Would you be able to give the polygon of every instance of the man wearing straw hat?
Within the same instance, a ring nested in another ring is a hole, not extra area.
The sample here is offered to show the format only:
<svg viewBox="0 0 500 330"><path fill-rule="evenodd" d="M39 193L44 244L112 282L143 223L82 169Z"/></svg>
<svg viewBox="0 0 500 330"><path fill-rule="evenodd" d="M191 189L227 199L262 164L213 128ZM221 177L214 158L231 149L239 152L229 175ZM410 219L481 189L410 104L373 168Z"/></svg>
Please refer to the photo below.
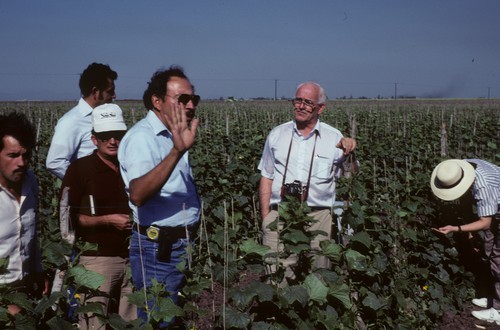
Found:
<svg viewBox="0 0 500 330"><path fill-rule="evenodd" d="M104 104L95 108L92 113L92 120L93 126L91 137L93 143L97 149L90 155L74 161L68 168L64 177L61 191L69 187L68 201L72 221L76 228L76 235L85 241L98 245L95 250L83 251L78 262L88 270L101 274L105 277L105 282L97 289L103 293L89 298L84 296L81 300L88 302L97 302L103 305L103 315L117 313L124 319L129 321L136 318L136 307L128 301L127 295L132 293L132 285L125 271L129 266L128 249L131 226L129 215L128 199L123 182L120 175L117 156L119 144L127 129L121 110L117 104ZM79 329L98 329L101 325L97 317L88 315L79 319Z"/></svg>
<svg viewBox="0 0 500 330"><path fill-rule="evenodd" d="M471 193L476 205L478 220L465 224L456 226L448 225L434 230L444 234L452 232L467 232L484 231L484 252L489 262L494 284L491 297L472 300L473 304L485 310L473 311L472 315L478 319L500 325L500 214L499 210L500 200L500 167L486 161L477 159L468 159L462 160L452 159L441 162L432 172L430 184L434 195L445 201L455 201Z"/></svg>

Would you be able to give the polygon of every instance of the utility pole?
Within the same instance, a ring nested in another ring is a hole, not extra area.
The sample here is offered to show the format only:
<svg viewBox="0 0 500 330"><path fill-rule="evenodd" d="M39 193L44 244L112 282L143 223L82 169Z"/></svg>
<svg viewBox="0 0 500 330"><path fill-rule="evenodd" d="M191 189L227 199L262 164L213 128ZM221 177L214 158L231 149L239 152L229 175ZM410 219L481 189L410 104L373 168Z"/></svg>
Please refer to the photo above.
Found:
<svg viewBox="0 0 500 330"><path fill-rule="evenodd" d="M277 98L277 93L278 79L275 79L275 95L274 99L276 102Z"/></svg>
<svg viewBox="0 0 500 330"><path fill-rule="evenodd" d="M394 84L395 88L394 99L397 99L397 87L398 83L396 81Z"/></svg>
<svg viewBox="0 0 500 330"><path fill-rule="evenodd" d="M487 99L490 99L490 91L491 87L487 87L488 89Z"/></svg>

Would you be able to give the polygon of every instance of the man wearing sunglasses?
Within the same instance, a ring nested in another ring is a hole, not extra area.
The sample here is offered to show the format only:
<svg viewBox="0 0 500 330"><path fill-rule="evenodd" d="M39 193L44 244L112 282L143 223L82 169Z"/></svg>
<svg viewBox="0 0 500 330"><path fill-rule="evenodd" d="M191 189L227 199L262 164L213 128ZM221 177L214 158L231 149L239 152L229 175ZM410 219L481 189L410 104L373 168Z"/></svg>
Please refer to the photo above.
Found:
<svg viewBox="0 0 500 330"><path fill-rule="evenodd" d="M327 235L318 235L311 241L311 249L319 250L320 241L331 239L332 216L331 211L335 201L335 179L338 175L337 171L347 155L355 149L356 143L355 139L343 137L340 131L320 121L320 115L325 109L326 96L323 88L315 82L304 82L297 87L294 99L292 99L294 120L283 124L274 128L267 138L261 160L258 168L261 172L259 195L261 214L263 221L263 244L269 246L272 252L278 252L279 234L267 227L278 218L278 209L283 197L287 195L296 196L311 208L310 216L318 221L310 227L310 231L321 230ZM284 261L285 269L285 278L293 279L294 275L291 267L296 263L297 257L293 256ZM330 268L330 263L328 258L321 256L315 256L313 268ZM269 272L274 273L277 267L270 267ZM286 284L285 279L281 284Z"/></svg>
<svg viewBox="0 0 500 330"><path fill-rule="evenodd" d="M129 218L130 210L124 184L120 175L117 156L118 148L127 128L120 107L114 104L104 104L95 108L92 113L92 124L91 140L96 149L92 154L76 160L69 166L62 183L61 194L68 188L68 202L72 222L76 229L76 237L88 243L96 244L96 249L82 252L78 263L88 270L101 274L105 277L105 282L97 289L103 293L89 298L82 295L81 301L102 303L105 316L117 312L124 320L134 320L137 316L136 307L128 302L127 294L132 293L132 285L126 273L129 263L128 249L131 230L131 223ZM96 329L102 326L96 316L90 315L79 315L79 329Z"/></svg>
<svg viewBox="0 0 500 330"><path fill-rule="evenodd" d="M142 99L148 112L145 118L132 127L125 136L120 147L118 156L122 175L129 197L134 219L130 253L130 258L134 285L138 290L152 286L152 277L164 285L175 303L178 301L178 294L185 282L184 274L177 268L182 261L188 261L187 248L192 242L199 222L200 202L189 161L188 150L194 145L198 123L195 113L200 97L194 94L194 89L181 67L173 66L167 69L154 72ZM139 316L146 320L147 316L144 310L140 309ZM169 326L166 322L159 327ZM150 308L153 302L149 301Z"/></svg>

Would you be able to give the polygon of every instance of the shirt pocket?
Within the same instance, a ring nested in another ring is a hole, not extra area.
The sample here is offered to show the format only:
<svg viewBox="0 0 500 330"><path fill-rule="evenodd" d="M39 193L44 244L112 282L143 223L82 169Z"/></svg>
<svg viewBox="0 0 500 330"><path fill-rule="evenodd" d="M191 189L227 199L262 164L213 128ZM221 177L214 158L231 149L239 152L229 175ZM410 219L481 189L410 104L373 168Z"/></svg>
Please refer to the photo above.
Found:
<svg viewBox="0 0 500 330"><path fill-rule="evenodd" d="M332 166L332 161L330 158L319 155L317 155L315 159L315 167L314 165L315 170L313 174L315 178L322 180L324 180L330 178L331 174Z"/></svg>

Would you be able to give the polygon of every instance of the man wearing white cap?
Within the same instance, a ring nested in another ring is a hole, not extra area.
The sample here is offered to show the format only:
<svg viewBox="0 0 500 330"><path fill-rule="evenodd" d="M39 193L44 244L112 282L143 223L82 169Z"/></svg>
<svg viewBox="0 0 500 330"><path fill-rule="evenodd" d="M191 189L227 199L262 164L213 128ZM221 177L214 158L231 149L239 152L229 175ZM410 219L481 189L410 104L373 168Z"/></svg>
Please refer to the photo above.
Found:
<svg viewBox="0 0 500 330"><path fill-rule="evenodd" d="M129 267L128 246L131 229L129 218L128 198L119 171L119 166L117 156L119 144L127 129L121 110L116 104L103 104L94 109L92 115L93 128L91 138L93 143L97 148L92 154L74 161L69 167L64 177L61 191L69 187L68 201L72 222L76 228L76 236L87 242L97 244L97 250L83 251L78 264L84 265L86 269L104 275L106 280L98 289L105 294L86 299L81 297L81 302L99 302L104 306L103 315L117 313L126 320L136 319L136 307L128 302L127 295L132 292L132 287L125 270ZM81 329L96 328L101 326L97 317L86 316L80 318L79 324Z"/></svg>
<svg viewBox="0 0 500 330"><path fill-rule="evenodd" d="M478 220L462 225L455 226L449 225L435 229L441 233L446 234L450 232L467 232L484 231L484 252L489 261L494 283L491 297L472 300L473 304L486 309L472 312L473 316L481 320L500 325L500 216L499 208L500 202L500 167L488 162L478 159L468 159L462 160L452 159L441 162L432 173L430 182L433 193L439 198L446 201L453 201L471 193L476 205Z"/></svg>

